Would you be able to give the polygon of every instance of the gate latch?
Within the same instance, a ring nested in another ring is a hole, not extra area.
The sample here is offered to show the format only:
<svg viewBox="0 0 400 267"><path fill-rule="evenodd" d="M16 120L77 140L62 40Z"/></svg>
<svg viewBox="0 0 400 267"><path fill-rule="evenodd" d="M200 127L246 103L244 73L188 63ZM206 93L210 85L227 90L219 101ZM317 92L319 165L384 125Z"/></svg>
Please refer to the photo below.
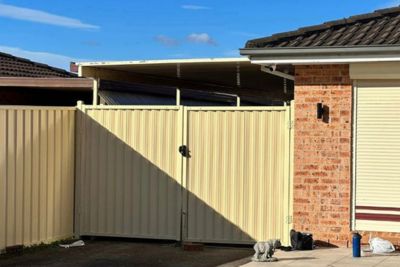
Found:
<svg viewBox="0 0 400 267"><path fill-rule="evenodd" d="M188 148L186 147L188 146L183 145L181 146L180 146L178 150L181 155L185 157L190 157Z"/></svg>

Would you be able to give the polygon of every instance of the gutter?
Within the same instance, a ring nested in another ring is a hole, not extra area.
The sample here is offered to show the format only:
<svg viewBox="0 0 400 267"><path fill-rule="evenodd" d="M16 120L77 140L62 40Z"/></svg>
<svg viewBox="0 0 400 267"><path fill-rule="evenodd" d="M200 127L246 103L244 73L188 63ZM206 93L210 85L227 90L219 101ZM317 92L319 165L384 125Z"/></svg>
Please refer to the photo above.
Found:
<svg viewBox="0 0 400 267"><path fill-rule="evenodd" d="M342 63L365 62L377 62L400 61L400 46L361 46L363 47L355 46L351 47L345 47L303 48L248 48L240 49L241 55L248 55L252 63L265 65L272 64L281 64L326 63Z"/></svg>

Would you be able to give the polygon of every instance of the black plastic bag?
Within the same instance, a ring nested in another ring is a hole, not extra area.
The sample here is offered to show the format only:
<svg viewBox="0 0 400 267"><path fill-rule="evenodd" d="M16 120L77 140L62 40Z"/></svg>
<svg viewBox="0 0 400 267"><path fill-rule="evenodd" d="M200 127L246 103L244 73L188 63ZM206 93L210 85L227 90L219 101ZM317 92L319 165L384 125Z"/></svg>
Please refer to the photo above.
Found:
<svg viewBox="0 0 400 267"><path fill-rule="evenodd" d="M292 229L290 232L290 235L292 250L312 250L313 248L313 238L312 234L308 233L306 233L298 232Z"/></svg>

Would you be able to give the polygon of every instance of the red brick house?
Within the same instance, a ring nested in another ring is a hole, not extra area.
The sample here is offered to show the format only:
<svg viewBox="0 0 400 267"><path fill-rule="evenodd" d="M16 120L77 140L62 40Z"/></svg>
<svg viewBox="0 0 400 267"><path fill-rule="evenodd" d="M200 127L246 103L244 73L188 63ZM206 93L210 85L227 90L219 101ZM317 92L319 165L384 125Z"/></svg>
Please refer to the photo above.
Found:
<svg viewBox="0 0 400 267"><path fill-rule="evenodd" d="M367 242L369 234L389 239L396 245L400 245L400 147L399 143L400 129L400 7L396 7L304 28L295 31L277 34L264 38L248 41L240 53L249 57L253 63L270 67L279 66L290 66L294 69L295 81L294 97L295 103L294 218L294 229L312 232L317 240L340 246L350 245L352 230L358 230L364 234L363 243ZM317 116L318 103L322 106L323 116Z"/></svg>

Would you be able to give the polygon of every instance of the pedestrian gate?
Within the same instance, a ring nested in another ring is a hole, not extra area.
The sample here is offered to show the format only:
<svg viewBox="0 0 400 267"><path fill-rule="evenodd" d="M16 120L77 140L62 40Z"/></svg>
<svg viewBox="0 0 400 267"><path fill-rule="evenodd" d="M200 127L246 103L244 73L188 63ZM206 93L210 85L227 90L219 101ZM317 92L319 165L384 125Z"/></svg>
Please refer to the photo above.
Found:
<svg viewBox="0 0 400 267"><path fill-rule="evenodd" d="M251 243L272 238L279 238L285 243L289 243L289 231L291 227L292 198L291 189L291 107L194 107L172 106L80 106L77 115L77 151L76 174L77 180L76 201L76 230L78 235L103 236L113 236L179 240L216 243Z"/></svg>

